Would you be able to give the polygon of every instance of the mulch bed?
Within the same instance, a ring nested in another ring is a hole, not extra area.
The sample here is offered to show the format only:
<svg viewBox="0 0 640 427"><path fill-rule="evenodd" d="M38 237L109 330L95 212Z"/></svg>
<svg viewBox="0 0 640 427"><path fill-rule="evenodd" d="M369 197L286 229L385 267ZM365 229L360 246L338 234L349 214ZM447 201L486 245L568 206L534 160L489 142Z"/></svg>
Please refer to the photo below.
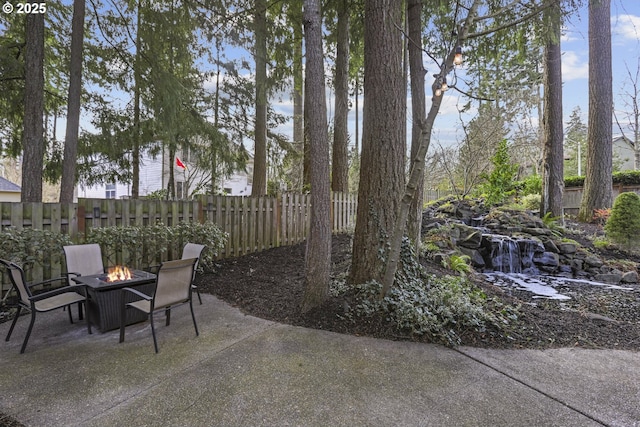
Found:
<svg viewBox="0 0 640 427"><path fill-rule="evenodd" d="M596 286L573 286L557 287L558 291L571 294L571 300L565 301L538 299L528 292L495 286L477 274L473 279L493 301L518 308L518 318L512 325L508 335L490 329L482 332L471 330L458 331L464 345L495 348L535 348L574 347L640 350L640 286L631 291L611 290ZM331 297L321 307L302 315L300 308L304 291L304 261L305 243L292 246L281 247L236 258L221 260L215 273L199 276L198 283L201 291L213 294L251 315L288 324L349 334L399 340L430 342L430 337L405 334L381 316L346 320L343 316L349 301L344 298ZM332 277L344 277L350 267L351 249L351 236L337 234L332 241ZM428 271L439 275L449 273L437 265L425 263ZM590 244L582 234L566 236ZM628 256L616 250L604 256Z"/></svg>

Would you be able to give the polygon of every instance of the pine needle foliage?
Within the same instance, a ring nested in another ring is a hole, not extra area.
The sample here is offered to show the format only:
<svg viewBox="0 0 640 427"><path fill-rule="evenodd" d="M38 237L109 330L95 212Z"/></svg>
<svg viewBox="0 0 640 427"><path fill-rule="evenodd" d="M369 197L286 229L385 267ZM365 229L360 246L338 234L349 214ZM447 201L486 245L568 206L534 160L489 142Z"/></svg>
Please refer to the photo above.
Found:
<svg viewBox="0 0 640 427"><path fill-rule="evenodd" d="M623 192L615 200L610 216L607 221L604 228L607 237L614 242L629 247L636 245L640 242L640 196L632 192Z"/></svg>

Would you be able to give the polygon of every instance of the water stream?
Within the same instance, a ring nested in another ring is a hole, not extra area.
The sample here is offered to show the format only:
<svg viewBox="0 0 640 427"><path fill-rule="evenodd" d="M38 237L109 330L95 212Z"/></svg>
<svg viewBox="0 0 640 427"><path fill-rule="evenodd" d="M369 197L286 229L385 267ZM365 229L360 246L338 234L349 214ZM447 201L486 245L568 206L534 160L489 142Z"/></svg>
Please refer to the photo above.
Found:
<svg viewBox="0 0 640 427"><path fill-rule="evenodd" d="M488 280L498 286L531 292L535 298L543 298L557 300L566 300L571 298L556 291L556 287L562 285L597 286L602 286L607 289L624 290L633 290L621 286L592 281L585 279L577 279L548 275L541 275L539 270L536 266L534 260L536 253L543 253L544 249L540 242L530 239L515 239L509 236L495 235L489 235L492 244L491 257L491 264L494 271L484 273Z"/></svg>
<svg viewBox="0 0 640 427"><path fill-rule="evenodd" d="M512 273L492 272L494 273L483 273L487 278L487 280L500 287L510 287L519 290L524 290L534 294L533 298L543 298L555 300L567 300L571 297L562 294L557 291L556 286L563 285L594 286L601 286L606 289L617 290L633 290L633 288L625 287L582 279L576 279L552 276L532 276L524 274Z"/></svg>

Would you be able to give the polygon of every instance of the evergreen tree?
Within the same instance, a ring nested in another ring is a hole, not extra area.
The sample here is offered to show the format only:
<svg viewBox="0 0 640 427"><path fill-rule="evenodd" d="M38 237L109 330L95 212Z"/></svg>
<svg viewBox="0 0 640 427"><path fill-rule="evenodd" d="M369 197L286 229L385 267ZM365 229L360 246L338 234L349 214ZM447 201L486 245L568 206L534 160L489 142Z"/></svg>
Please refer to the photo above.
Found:
<svg viewBox="0 0 640 427"><path fill-rule="evenodd" d="M607 237L613 241L625 245L629 247L640 242L640 196L632 192L623 192L615 200L610 216L607 221L604 228Z"/></svg>
<svg viewBox="0 0 640 427"><path fill-rule="evenodd" d="M512 163L509 156L507 140L503 139L498 145L496 152L492 158L493 170L489 175L485 175L486 182L482 187L482 192L486 195L485 202L489 206L501 203L515 193L514 186L515 179L518 169L518 165Z"/></svg>

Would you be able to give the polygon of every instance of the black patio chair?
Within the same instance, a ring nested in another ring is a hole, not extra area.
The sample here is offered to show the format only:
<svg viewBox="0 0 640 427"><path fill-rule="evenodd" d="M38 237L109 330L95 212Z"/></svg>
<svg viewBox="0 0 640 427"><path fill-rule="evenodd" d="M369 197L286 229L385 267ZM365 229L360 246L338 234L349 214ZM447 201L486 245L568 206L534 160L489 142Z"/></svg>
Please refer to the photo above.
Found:
<svg viewBox="0 0 640 427"><path fill-rule="evenodd" d="M66 285L52 290L34 294L32 289L38 286L59 281L68 283L68 277L61 277L35 283L27 283L23 269L12 261L0 260L0 262L7 270L13 286L17 291L19 299L16 313L7 335L4 341L9 341L17 321L23 308L31 311L31 320L21 348L20 353L24 353L38 312L46 312L65 307L68 307L69 319L72 324L73 322L70 306L75 303L86 303L86 290L82 287ZM87 320L88 333L92 333L90 324Z"/></svg>
<svg viewBox="0 0 640 427"><path fill-rule="evenodd" d="M154 313L164 311L166 316L166 325L170 326L170 319L171 309L180 305L189 304L196 335L200 335L198 329L193 309L192 298L192 281L197 258L190 258L165 262L161 264L156 277L156 288L153 295L147 295L133 288L122 288L121 306L120 343L124 342L125 336L126 310L131 307L147 314L150 321L155 350L158 354L158 348L153 317ZM126 303L125 296L127 292L132 293L142 299L132 302Z"/></svg>

